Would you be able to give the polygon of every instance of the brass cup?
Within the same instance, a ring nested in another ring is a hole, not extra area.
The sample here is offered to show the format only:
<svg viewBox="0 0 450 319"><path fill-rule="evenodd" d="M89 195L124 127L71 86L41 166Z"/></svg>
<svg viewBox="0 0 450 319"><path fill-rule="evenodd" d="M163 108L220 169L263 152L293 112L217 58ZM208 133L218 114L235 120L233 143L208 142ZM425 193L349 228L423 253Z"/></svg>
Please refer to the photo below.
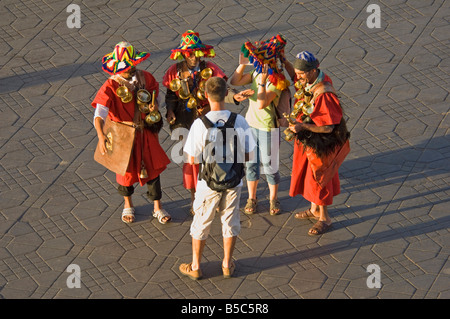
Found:
<svg viewBox="0 0 450 319"><path fill-rule="evenodd" d="M205 86L206 82L207 81L203 80L199 82L198 85L198 89L203 92L205 91Z"/></svg>
<svg viewBox="0 0 450 319"><path fill-rule="evenodd" d="M304 89L303 85L300 81L300 80L296 82L295 81L294 87L299 90L302 89L302 90Z"/></svg>
<svg viewBox="0 0 450 319"><path fill-rule="evenodd" d="M150 103L152 99L150 92L144 89L139 89L141 90L138 90L136 95L137 97L138 102L145 103Z"/></svg>
<svg viewBox="0 0 450 319"><path fill-rule="evenodd" d="M294 94L294 98L297 99L303 99L305 97L304 92L303 90L299 90Z"/></svg>
<svg viewBox="0 0 450 319"><path fill-rule="evenodd" d="M140 112L146 114L150 112L149 104L148 103L144 103L138 102L138 107Z"/></svg>
<svg viewBox="0 0 450 319"><path fill-rule="evenodd" d="M294 108L292 111L290 117L291 115L291 117L296 119L299 113L300 113L300 109L298 108Z"/></svg>
<svg viewBox="0 0 450 319"><path fill-rule="evenodd" d="M199 100L204 100L205 98L204 92L199 89L199 91L198 89L196 95Z"/></svg>
<svg viewBox="0 0 450 319"><path fill-rule="evenodd" d="M295 135L295 133L293 132L288 128L284 130L285 137L284 138L285 140L289 142L290 141L294 139Z"/></svg>
<svg viewBox="0 0 450 319"><path fill-rule="evenodd" d="M304 103L303 101L298 101L294 104L293 109L301 109Z"/></svg>
<svg viewBox="0 0 450 319"><path fill-rule="evenodd" d="M150 92L144 89L139 89L136 94L138 107L140 111L140 112L145 113L145 114L150 112L149 102L150 103L152 99Z"/></svg>
<svg viewBox="0 0 450 319"><path fill-rule="evenodd" d="M151 111L145 118L145 122L150 125L159 122L161 120L161 116L159 112L157 111Z"/></svg>
<svg viewBox="0 0 450 319"><path fill-rule="evenodd" d="M313 111L313 105L309 103L305 103L302 107L302 112L306 115L310 115Z"/></svg>
<svg viewBox="0 0 450 319"><path fill-rule="evenodd" d="M177 78L175 79L173 79L169 84L169 88L174 92L178 91L181 87L181 80Z"/></svg>
<svg viewBox="0 0 450 319"><path fill-rule="evenodd" d="M191 96L189 92L186 92L182 89L181 89L177 92L179 92L179 97L185 100L189 98L191 97L189 96Z"/></svg>
<svg viewBox="0 0 450 319"><path fill-rule="evenodd" d="M204 68L200 73L201 78L205 80L209 79L212 75L213 74L213 70L212 69L207 67L208 68Z"/></svg>
<svg viewBox="0 0 450 319"><path fill-rule="evenodd" d="M116 93L121 99L123 103L128 103L132 100L133 96L132 94L126 86L120 86L116 91Z"/></svg>
<svg viewBox="0 0 450 319"><path fill-rule="evenodd" d="M181 80L180 83L180 88L178 92L179 93L179 97L183 99L187 99L191 96L189 88L188 80Z"/></svg>
<svg viewBox="0 0 450 319"><path fill-rule="evenodd" d="M197 107L198 103L196 98L192 96L191 96L188 101L187 106L189 109L193 109Z"/></svg>

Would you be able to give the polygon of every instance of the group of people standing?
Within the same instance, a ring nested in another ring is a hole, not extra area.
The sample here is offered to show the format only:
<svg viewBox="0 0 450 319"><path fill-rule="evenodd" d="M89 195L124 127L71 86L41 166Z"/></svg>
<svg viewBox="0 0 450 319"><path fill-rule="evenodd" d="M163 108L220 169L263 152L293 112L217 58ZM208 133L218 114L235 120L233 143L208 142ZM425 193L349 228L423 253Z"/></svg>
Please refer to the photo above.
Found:
<svg viewBox="0 0 450 319"><path fill-rule="evenodd" d="M219 127L232 118L246 153L245 174L248 191L248 199L243 212L249 215L256 213L257 203L256 192L261 173L265 174L269 189L269 215L278 215L281 209L278 193L280 178L277 155L280 139L280 116L276 114L283 92L290 89L290 79L298 90L294 97L293 105L311 105L307 112L297 112L295 118L290 115L289 130L295 135L290 196L301 195L312 204L307 210L295 214L295 218L316 220L308 235L320 235L330 229L332 223L327 208L341 191L337 169L346 154L349 135L346 129L342 110L331 80L319 67L319 60L307 51L299 52L293 64L287 60L284 53L286 39L279 34L265 41L244 43L241 49L240 63L229 80L220 67L204 58L212 58L216 55L213 46L203 44L198 33L188 29L181 37L180 45L171 52L170 59L178 61L165 72L162 83L167 89L165 97L166 112L165 116L171 131L181 127L189 130L189 135L183 143L187 159L183 164L183 185L191 194L191 213L194 217L191 227L193 262L180 265L180 273L199 280L202 276L200 265L202 253L214 215L221 214L224 246L223 273L226 278L233 275L235 267L232 256L237 236L240 231L240 215L239 204L242 182L227 191L214 191L202 178L201 154L206 146L209 132L205 126L206 120ZM92 103L95 109L94 122L98 138L98 150L107 157L109 139L104 129L106 119L136 128L128 166L125 175L116 174L119 194L124 197L124 207L121 220L128 224L134 221L134 207L131 199L135 184L147 185L149 199L154 202L153 216L162 224L169 222L172 216L161 205L162 194L160 176L171 162L159 143L158 134L163 122L147 120L151 112L159 113L158 93L160 85L149 72L137 69L136 65L148 58L150 53L137 51L129 42L119 42L113 51L102 58L103 70L111 75L98 92ZM142 102L137 98L125 99L118 93L120 87L125 87L136 96L136 92L143 89L153 93L153 98L144 112L140 108ZM245 118L226 109L226 103L238 104L247 99L249 105ZM251 86L240 92L229 86L227 82L233 86ZM246 72L247 66L253 66L252 72ZM251 133L243 136L242 131Z"/></svg>

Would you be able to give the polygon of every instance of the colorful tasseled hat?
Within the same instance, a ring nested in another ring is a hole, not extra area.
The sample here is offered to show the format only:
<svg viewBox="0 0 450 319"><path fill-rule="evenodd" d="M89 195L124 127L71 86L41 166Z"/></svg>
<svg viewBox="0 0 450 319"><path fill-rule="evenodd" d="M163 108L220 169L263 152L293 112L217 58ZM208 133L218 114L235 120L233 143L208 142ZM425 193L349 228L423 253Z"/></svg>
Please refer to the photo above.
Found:
<svg viewBox="0 0 450 319"><path fill-rule="evenodd" d="M102 60L102 67L104 71L110 74L119 74L126 71L147 59L150 55L150 53L137 51L130 43L123 41L115 45L114 51L104 56Z"/></svg>
<svg viewBox="0 0 450 319"><path fill-rule="evenodd" d="M278 67L277 59L280 59L287 41L282 35L279 34L266 41L252 43L249 41L243 44L241 50L244 54L255 67L257 72L260 73L266 63L268 66L268 71L269 75L268 80L280 90L287 88L291 84L286 79L281 68Z"/></svg>
<svg viewBox="0 0 450 319"><path fill-rule="evenodd" d="M198 33L192 30L188 30L183 34L181 39L180 44L176 49L171 50L172 54L170 55L170 59L175 60L183 60L183 54L190 56L189 55L193 53L197 57L201 57L205 56L209 58L213 58L215 56L215 52L212 46L203 44L200 38Z"/></svg>

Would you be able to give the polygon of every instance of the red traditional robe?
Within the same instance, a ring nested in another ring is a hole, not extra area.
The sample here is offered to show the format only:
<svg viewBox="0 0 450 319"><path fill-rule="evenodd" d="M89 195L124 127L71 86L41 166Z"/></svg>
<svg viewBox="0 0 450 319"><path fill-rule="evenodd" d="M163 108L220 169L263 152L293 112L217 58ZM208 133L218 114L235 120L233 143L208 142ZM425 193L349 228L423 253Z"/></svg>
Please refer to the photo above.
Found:
<svg viewBox="0 0 450 319"><path fill-rule="evenodd" d="M123 186L131 186L138 181L142 186L149 181L159 176L166 168L170 161L159 142L158 134L154 133L147 129L136 130L133 148L129 165L124 176L116 174L116 181ZM112 121L120 122L125 121L132 122L134 118L135 104L135 99L128 103L123 103L119 97L115 93L119 85L115 80L108 79L99 90L91 105L95 108L97 103L105 106L109 108L109 116ZM151 74L145 71L140 71L145 75L146 89L150 92L156 91L156 98L159 92L159 84ZM145 169L147 170L148 178L141 179L139 176L141 168L141 161L143 157ZM145 114L141 114L143 119Z"/></svg>
<svg viewBox="0 0 450 319"><path fill-rule="evenodd" d="M303 150L304 146L299 141L295 140L294 146L293 161L290 189L289 195L293 197L300 194L307 200L318 205L332 205L333 197L340 194L340 180L337 172L332 179L325 187L321 188L315 180L306 155ZM323 93L316 98L314 104L314 110L310 116L317 126L336 125L340 123L343 113L338 99L333 93ZM332 83L331 79L326 74L323 81ZM296 121L301 122L300 114Z"/></svg>
<svg viewBox="0 0 450 319"><path fill-rule="evenodd" d="M183 186L187 189L195 189L196 187L199 169L199 165L195 164L183 163ZM177 68L177 64L173 64L167 71L164 75L162 83L166 88L170 89L169 87L170 83L173 79L178 78ZM216 76L221 77L227 80L227 77L223 71L215 64L211 62L207 61L206 63L206 67L211 68L213 72L212 76ZM205 106L208 102L206 98L205 100L199 102L201 106ZM176 94L178 95L178 91Z"/></svg>

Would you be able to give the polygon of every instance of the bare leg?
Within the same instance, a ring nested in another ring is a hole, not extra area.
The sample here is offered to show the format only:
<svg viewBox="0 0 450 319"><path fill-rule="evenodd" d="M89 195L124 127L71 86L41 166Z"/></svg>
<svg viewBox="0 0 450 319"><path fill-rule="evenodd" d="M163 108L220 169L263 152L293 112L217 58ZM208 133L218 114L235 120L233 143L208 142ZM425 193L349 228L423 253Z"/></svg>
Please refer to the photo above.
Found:
<svg viewBox="0 0 450 319"><path fill-rule="evenodd" d="M268 184L269 188L270 196L270 200L276 200L277 198L278 188L279 184L275 184L275 185Z"/></svg>
<svg viewBox="0 0 450 319"><path fill-rule="evenodd" d="M256 193L257 189L258 181L247 181L248 192L249 194L249 199L256 199Z"/></svg>
<svg viewBox="0 0 450 319"><path fill-rule="evenodd" d="M193 255L192 260L192 270L198 270L200 267L201 260L203 251L205 246L206 240L199 240L192 238L192 251Z"/></svg>
<svg viewBox="0 0 450 319"><path fill-rule="evenodd" d="M232 256L235 246L236 240L236 236L232 237L225 237L223 238L224 250L224 257L222 266L225 268L230 268L232 260Z"/></svg>

